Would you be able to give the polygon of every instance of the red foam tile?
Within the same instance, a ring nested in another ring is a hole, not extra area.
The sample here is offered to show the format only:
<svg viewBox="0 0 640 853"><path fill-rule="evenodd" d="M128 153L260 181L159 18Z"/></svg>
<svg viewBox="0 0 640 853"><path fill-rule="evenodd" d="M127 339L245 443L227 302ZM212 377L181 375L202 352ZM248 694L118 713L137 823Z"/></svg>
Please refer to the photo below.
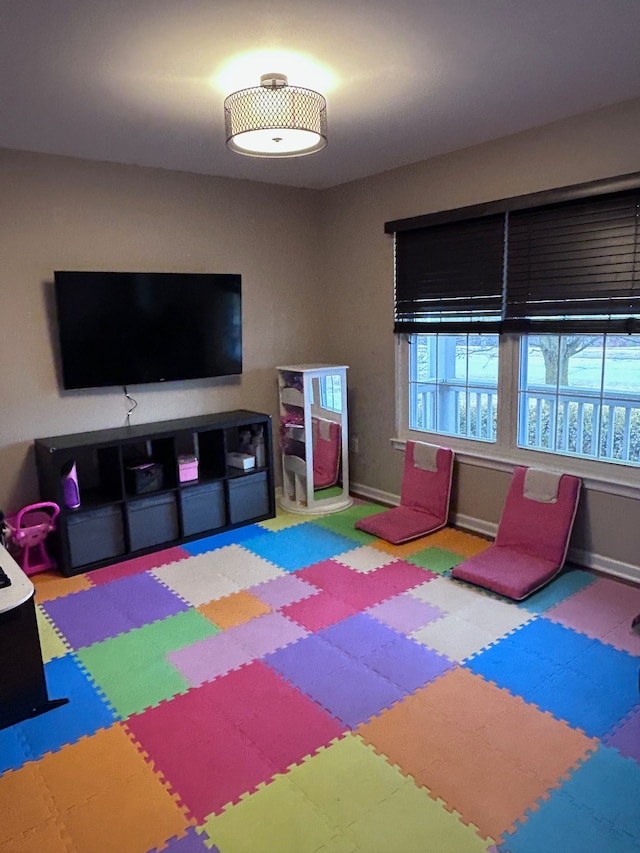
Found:
<svg viewBox="0 0 640 853"><path fill-rule="evenodd" d="M345 602L322 589L320 592L298 602L293 603L281 609L283 614L311 632L317 631L330 626L358 612L358 608Z"/></svg>
<svg viewBox="0 0 640 853"><path fill-rule="evenodd" d="M180 547L176 546L128 560L91 572L91 582L95 585L102 585L117 579L130 576L157 568L189 557L189 552Z"/></svg>
<svg viewBox="0 0 640 853"><path fill-rule="evenodd" d="M220 812L226 804L237 801L242 794L253 790L261 783L270 780L275 772L274 766L248 737L244 734L220 711L208 702L205 685L132 717L127 722L127 727L185 807L199 822L203 822L207 815Z"/></svg>
<svg viewBox="0 0 640 853"><path fill-rule="evenodd" d="M227 716L231 718L235 726L246 735L280 772L285 772L287 767L328 744L343 733L344 727L316 704L261 661L256 661L217 680L207 692L210 699Z"/></svg>

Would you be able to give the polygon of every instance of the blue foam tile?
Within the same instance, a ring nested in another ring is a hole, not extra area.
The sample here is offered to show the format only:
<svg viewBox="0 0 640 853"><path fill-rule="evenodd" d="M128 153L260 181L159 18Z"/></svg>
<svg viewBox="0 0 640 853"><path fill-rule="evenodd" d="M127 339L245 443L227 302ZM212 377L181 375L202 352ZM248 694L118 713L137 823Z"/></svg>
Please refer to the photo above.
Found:
<svg viewBox="0 0 640 853"><path fill-rule="evenodd" d="M562 791L579 806L585 808L601 823L607 823L619 833L633 837L640 849L640 806L639 802L640 782L640 767L634 760L624 757L616 750L600 745L594 754L585 763L581 765L563 786Z"/></svg>
<svg viewBox="0 0 640 853"><path fill-rule="evenodd" d="M610 823L600 821L593 813L579 805L561 789L552 792L548 800L541 803L513 833L505 837L497 849L502 853L608 853L640 853L640 843L625 833L617 831Z"/></svg>
<svg viewBox="0 0 640 853"><path fill-rule="evenodd" d="M21 737L21 730L19 725L13 725L13 726L0 730L0 775L8 770L18 770L30 757L29 752Z"/></svg>
<svg viewBox="0 0 640 853"><path fill-rule="evenodd" d="M240 544L256 537L272 535L271 531L256 524L254 524L227 531L190 542L182 544L180 547L189 553L190 556L195 556L222 548L232 544Z"/></svg>
<svg viewBox="0 0 640 853"><path fill-rule="evenodd" d="M272 532L267 535L253 538L243 544L246 549L289 572L293 572L313 564L353 549L353 540L309 522L305 522L295 526Z"/></svg>
<svg viewBox="0 0 640 853"><path fill-rule="evenodd" d="M108 728L119 718L100 695L81 668L73 653L60 658L54 659L45 665L45 675L50 699L69 698L68 703L36 717L19 723L20 735L27 745L31 759L38 759L47 753L56 751L66 744L75 743L80 737L93 735L100 728Z"/></svg>
<svg viewBox="0 0 640 853"><path fill-rule="evenodd" d="M553 582L525 600L516 605L532 613L543 613L588 586L597 579L594 575L579 569L570 569L563 572Z"/></svg>
<svg viewBox="0 0 640 853"><path fill-rule="evenodd" d="M633 656L540 617L482 652L466 663L467 668L541 708L591 736L602 737L632 710L637 700L637 660Z"/></svg>

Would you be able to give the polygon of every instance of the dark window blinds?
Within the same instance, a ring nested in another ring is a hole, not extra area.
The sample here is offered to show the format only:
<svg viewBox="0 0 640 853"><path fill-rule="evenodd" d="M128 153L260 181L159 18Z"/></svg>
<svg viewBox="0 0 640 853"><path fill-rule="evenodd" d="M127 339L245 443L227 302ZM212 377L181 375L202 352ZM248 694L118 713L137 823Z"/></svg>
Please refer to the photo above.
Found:
<svg viewBox="0 0 640 853"><path fill-rule="evenodd" d="M542 331L557 331L560 324L569 331L633 331L640 316L640 273L639 218L640 190L509 213L506 306L507 327L521 328L527 326Z"/></svg>
<svg viewBox="0 0 640 853"><path fill-rule="evenodd" d="M502 316L504 234L504 214L399 232L396 236L396 269L395 332L412 332L425 331L425 326L435 323L443 330L460 331L480 328L487 331L497 329Z"/></svg>
<svg viewBox="0 0 640 853"><path fill-rule="evenodd" d="M577 188L576 197L556 203L523 207L523 197L504 201L504 212L464 219L464 210L433 215L434 225L424 223L431 216L386 224L395 233L396 260L395 332L471 331L476 330L623 332L640 331L640 188L587 196ZM442 224L442 217L460 216ZM566 198L566 190L558 190L558 196Z"/></svg>

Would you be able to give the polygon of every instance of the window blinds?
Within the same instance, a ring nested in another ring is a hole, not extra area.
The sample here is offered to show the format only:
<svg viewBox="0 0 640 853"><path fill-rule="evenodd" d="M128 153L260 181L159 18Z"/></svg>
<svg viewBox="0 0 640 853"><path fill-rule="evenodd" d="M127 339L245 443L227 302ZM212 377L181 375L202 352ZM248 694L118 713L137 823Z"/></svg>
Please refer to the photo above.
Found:
<svg viewBox="0 0 640 853"><path fill-rule="evenodd" d="M583 187L569 188L492 203L487 215L464 216L484 212L477 207L386 223L386 230L395 233L396 267L395 332L474 331L544 331L625 332L640 331L640 174L619 179L625 190L604 193L592 184L594 195L586 195ZM557 194L558 202L540 204Z"/></svg>

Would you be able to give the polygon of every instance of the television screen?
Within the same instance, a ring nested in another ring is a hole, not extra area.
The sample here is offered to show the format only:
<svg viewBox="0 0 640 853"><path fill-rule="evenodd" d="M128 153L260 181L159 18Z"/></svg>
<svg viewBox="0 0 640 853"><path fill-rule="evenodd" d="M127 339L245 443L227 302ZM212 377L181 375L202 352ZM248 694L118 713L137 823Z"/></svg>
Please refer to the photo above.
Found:
<svg viewBox="0 0 640 853"><path fill-rule="evenodd" d="M235 274L159 273L56 271L54 275L55 296L62 363L62 379L65 390L106 386L120 386L231 375L242 373L241 276Z"/></svg>

